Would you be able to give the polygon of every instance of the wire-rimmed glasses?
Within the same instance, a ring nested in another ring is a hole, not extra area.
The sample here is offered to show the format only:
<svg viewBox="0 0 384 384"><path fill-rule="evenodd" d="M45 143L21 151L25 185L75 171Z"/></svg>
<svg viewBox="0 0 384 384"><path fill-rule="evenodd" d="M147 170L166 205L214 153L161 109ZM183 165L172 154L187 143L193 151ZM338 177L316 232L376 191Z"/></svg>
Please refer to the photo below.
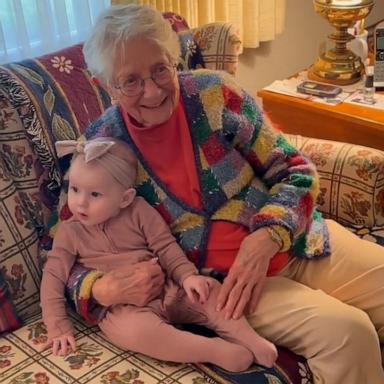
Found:
<svg viewBox="0 0 384 384"><path fill-rule="evenodd" d="M168 85L172 80L174 78L176 67L175 65L170 65L162 64L155 67L151 72L151 76L145 78L135 75L130 76L120 85L115 86L120 92L126 96L130 97L139 95L143 92L146 80L151 79L158 87L162 87Z"/></svg>

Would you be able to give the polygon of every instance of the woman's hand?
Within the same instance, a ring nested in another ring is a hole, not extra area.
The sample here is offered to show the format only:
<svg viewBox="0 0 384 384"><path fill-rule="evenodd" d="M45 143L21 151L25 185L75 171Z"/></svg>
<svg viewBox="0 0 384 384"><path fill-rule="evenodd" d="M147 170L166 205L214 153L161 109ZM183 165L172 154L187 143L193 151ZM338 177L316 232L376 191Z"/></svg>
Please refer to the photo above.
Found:
<svg viewBox="0 0 384 384"><path fill-rule="evenodd" d="M141 307L160 295L164 286L164 274L156 258L148 261L144 261L136 264L108 272L95 282L92 288L92 294L94 299L100 304L104 306L109 306L117 304L129 304Z"/></svg>
<svg viewBox="0 0 384 384"><path fill-rule="evenodd" d="M246 307L249 313L253 313L255 309L264 284L267 272L271 258L279 251L279 246L271 237L266 228L261 228L247 236L243 241L239 249L237 256L226 277L219 293L217 305L217 310L224 310L226 319L232 318L237 319L242 316Z"/></svg>

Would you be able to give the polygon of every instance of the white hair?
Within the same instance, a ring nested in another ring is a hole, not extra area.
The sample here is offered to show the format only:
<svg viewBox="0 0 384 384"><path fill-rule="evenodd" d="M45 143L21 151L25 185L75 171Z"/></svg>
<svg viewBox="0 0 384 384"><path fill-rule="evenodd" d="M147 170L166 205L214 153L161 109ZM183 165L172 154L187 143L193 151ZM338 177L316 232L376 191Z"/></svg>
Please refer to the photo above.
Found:
<svg viewBox="0 0 384 384"><path fill-rule="evenodd" d="M83 45L83 52L86 64L92 75L105 82L110 82L112 73L114 61L117 53L119 49L123 49L124 43L133 37L140 36L156 42L173 63L177 63L180 53L180 44L177 35L172 29L169 22L163 18L162 14L149 6L142 6L134 4L127 5L112 6L100 14L93 27L90 36ZM132 52L133 57L136 53Z"/></svg>

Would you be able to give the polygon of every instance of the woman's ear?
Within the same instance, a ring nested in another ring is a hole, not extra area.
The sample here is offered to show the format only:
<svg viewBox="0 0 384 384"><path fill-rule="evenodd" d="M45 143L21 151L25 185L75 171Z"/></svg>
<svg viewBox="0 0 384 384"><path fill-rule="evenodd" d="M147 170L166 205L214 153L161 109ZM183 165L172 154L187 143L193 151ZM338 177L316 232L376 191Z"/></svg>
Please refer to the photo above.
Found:
<svg viewBox="0 0 384 384"><path fill-rule="evenodd" d="M122 200L120 206L120 208L125 208L129 206L131 204L134 199L136 195L136 190L133 188L129 188L124 192Z"/></svg>

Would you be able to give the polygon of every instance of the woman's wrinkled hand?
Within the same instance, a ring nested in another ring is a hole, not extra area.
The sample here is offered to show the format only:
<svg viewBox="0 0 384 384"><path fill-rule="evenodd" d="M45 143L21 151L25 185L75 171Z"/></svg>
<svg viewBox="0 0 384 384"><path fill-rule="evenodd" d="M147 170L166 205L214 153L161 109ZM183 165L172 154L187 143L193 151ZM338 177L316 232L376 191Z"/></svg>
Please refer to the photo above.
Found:
<svg viewBox="0 0 384 384"><path fill-rule="evenodd" d="M165 276L156 258L147 261L143 261L136 264L108 272L95 282L92 288L92 296L98 303L104 306L109 306L119 304L128 304L141 307L146 305L152 300L160 295L163 289Z"/></svg>
<svg viewBox="0 0 384 384"><path fill-rule="evenodd" d="M271 237L267 229L261 228L247 236L242 242L235 260L228 273L220 290L217 303L217 310L224 310L226 319L232 318L237 319L243 316L246 306L250 314L255 311L266 277L271 258L279 251L279 246Z"/></svg>

